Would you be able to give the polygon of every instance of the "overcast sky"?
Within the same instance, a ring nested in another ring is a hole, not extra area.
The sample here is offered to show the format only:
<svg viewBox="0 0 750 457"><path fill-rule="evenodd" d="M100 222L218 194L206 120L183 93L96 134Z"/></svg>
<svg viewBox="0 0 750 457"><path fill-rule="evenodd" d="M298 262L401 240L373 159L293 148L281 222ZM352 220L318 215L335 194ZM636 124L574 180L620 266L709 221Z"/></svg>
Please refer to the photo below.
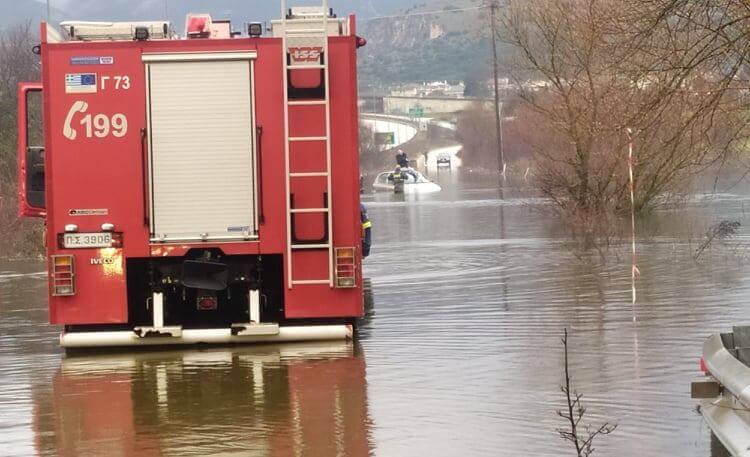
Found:
<svg viewBox="0 0 750 457"><path fill-rule="evenodd" d="M207 12L218 18L228 18L239 23L255 20L265 20L280 17L280 0L100 0L49 0L52 11L52 22L56 23L65 20L150 20L168 18L178 29L184 21L185 15L189 12ZM363 18L389 14L419 2L418 0L330 0L329 3L339 15L354 13ZM46 12L46 0L24 0L37 6L24 9L33 11L37 17L28 17L32 20L42 19ZM18 0L0 0L0 10L5 11L12 11ZM290 0L287 4L300 5L322 4L322 0ZM33 14L28 11L20 11L4 21L23 19L16 17L20 14Z"/></svg>

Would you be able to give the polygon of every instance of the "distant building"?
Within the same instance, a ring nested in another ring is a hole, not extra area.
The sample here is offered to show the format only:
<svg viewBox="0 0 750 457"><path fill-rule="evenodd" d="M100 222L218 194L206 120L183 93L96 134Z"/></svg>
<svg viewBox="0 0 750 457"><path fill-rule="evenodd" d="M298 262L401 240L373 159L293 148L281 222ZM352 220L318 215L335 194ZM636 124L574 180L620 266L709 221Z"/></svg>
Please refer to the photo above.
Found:
<svg viewBox="0 0 750 457"><path fill-rule="evenodd" d="M491 99L485 99L469 97L428 97L408 96L390 95L383 98L384 113L395 115L410 115L410 113L419 112L425 117L429 117L438 114L453 113L465 110L471 107L472 104L479 102L491 109L493 102Z"/></svg>
<svg viewBox="0 0 750 457"><path fill-rule="evenodd" d="M493 100L489 98L465 97L466 84L462 81L455 82L445 81L431 81L418 83L408 83L392 86L388 90L388 95L377 95L371 94L361 95L359 103L360 112L367 113L382 113L391 115L417 117L429 117L439 114L455 113L468 109L473 104L478 102L492 110ZM500 87L504 94L516 88L507 77L499 80Z"/></svg>
<svg viewBox="0 0 750 457"><path fill-rule="evenodd" d="M465 90L465 85L463 81L453 83L446 81L431 81L433 82L413 83L400 85L391 88L390 95L395 96L428 97L432 96L462 98Z"/></svg>
<svg viewBox="0 0 750 457"><path fill-rule="evenodd" d="M549 87L550 82L546 80L528 80L521 83L520 85L509 78L504 77L502 78L498 78L498 88L501 92L505 91L510 92L516 91L519 87L528 91L537 91ZM494 83L492 79L486 81L488 86L491 90L494 90Z"/></svg>

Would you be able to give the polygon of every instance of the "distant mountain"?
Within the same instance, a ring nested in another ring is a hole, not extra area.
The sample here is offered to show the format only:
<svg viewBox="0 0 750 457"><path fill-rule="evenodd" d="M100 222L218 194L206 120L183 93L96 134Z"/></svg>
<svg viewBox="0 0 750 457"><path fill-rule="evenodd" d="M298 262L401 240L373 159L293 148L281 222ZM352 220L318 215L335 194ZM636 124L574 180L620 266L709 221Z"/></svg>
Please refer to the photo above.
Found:
<svg viewBox="0 0 750 457"><path fill-rule="evenodd" d="M403 9L391 18L372 20L362 20L359 33L368 40L368 44L359 54L361 86L365 89L397 83L442 80L454 81L463 80L485 80L491 76L491 49L489 37L488 11L482 7L480 0L435 0ZM465 11L450 12L459 8ZM500 53L505 52L501 45Z"/></svg>
<svg viewBox="0 0 750 457"><path fill-rule="evenodd" d="M359 23L358 33L368 39L368 45L359 52L361 86L367 87L389 85L394 83L437 80L477 80L489 77L490 49L487 28L487 9L476 9L483 0L331 0L330 4L339 15L357 14ZM58 23L64 20L91 20L112 21L169 19L178 31L182 30L186 14L190 12L206 12L217 18L230 18L238 30L244 22L276 19L280 14L280 0L51 0L51 22ZM0 0L0 28L25 21L37 22L46 18L46 0ZM320 0L288 0L287 5L320 4ZM455 9L469 9L461 12L446 12Z"/></svg>

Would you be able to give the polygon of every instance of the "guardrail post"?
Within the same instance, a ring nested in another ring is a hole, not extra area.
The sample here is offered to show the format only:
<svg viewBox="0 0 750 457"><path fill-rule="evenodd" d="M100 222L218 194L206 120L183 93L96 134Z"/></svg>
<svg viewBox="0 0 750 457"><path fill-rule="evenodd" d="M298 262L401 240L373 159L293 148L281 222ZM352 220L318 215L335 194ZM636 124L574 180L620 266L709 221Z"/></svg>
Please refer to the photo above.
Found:
<svg viewBox="0 0 750 457"><path fill-rule="evenodd" d="M733 338L734 348L736 352L736 356L743 364L750 366L750 326L733 326Z"/></svg>

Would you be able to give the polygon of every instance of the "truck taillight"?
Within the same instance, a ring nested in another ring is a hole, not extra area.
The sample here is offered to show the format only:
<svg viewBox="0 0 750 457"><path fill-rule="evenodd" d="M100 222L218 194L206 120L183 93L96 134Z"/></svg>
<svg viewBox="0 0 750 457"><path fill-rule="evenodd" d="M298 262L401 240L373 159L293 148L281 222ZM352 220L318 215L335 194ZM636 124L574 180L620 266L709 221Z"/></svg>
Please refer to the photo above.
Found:
<svg viewBox="0 0 750 457"><path fill-rule="evenodd" d="M336 287L341 288L352 288L356 287L356 265L355 258L356 248L352 247L347 247L343 248L335 248L335 259Z"/></svg>
<svg viewBox="0 0 750 457"><path fill-rule="evenodd" d="M52 255L52 270L51 274L52 284L52 296L70 296L75 295L74 260L73 255Z"/></svg>

